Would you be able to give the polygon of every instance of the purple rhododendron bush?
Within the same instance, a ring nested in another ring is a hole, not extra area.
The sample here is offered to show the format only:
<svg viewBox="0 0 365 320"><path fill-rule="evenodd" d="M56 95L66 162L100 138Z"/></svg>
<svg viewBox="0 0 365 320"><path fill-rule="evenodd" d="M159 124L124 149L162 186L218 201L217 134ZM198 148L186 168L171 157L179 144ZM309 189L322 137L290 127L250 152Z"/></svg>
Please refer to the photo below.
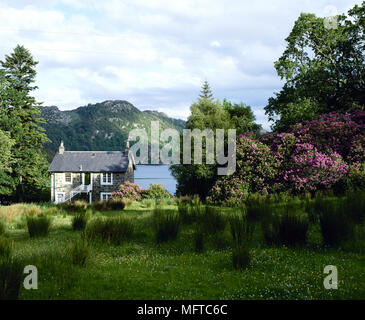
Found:
<svg viewBox="0 0 365 320"><path fill-rule="evenodd" d="M259 141L252 134L244 134L237 137L236 154L236 170L234 174L230 176L226 176L218 180L212 189L211 194L207 200L208 202L219 203L236 204L237 202L244 201L250 193L267 193L272 191L271 189L279 171L280 161L275 156L268 146Z"/></svg>
<svg viewBox="0 0 365 320"><path fill-rule="evenodd" d="M146 189L141 188L140 186L134 183L127 181L119 186L118 190L112 193L112 199L128 199L134 201L138 201L144 199L167 198L171 197L170 193L166 189L163 185L159 184L152 184Z"/></svg>
<svg viewBox="0 0 365 320"><path fill-rule="evenodd" d="M267 194L271 193L284 192L296 195L309 192L313 194L319 191L332 190L338 193L342 193L349 189L365 189L365 111L355 111L347 114L332 113L323 115L316 120L295 124L288 133L270 133L259 138L249 134L240 135L237 140L237 164L235 173L231 176L220 178L212 189L208 198L208 202L232 204L245 200L250 193Z"/></svg>
<svg viewBox="0 0 365 320"><path fill-rule="evenodd" d="M128 199L132 200L137 201L142 199L142 195L144 190L136 184L135 184L131 182L127 181L123 183L125 184L120 185L118 190L117 191L112 193L112 198L117 199Z"/></svg>

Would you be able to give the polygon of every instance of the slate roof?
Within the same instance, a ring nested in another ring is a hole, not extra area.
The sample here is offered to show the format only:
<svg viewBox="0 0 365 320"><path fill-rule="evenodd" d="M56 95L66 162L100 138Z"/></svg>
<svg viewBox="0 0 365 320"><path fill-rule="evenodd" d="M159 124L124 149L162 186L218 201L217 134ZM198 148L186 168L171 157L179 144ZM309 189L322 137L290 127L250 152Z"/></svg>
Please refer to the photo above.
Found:
<svg viewBox="0 0 365 320"><path fill-rule="evenodd" d="M131 156L130 160L126 152L120 151L64 151L64 154L57 153L54 158L48 170L50 172L127 172L129 161L133 161L133 166L135 170L134 160Z"/></svg>

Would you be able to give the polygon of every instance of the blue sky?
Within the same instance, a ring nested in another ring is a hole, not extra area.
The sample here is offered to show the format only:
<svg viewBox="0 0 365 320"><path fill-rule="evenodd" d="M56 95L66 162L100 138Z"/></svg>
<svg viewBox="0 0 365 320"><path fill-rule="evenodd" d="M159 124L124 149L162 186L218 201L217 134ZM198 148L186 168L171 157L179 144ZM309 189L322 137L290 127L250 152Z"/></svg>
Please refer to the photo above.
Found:
<svg viewBox="0 0 365 320"><path fill-rule="evenodd" d="M208 79L216 98L246 103L252 107L259 123L268 129L269 125L263 109L269 97L280 90L282 84L274 68L274 62L279 58L285 47L285 40L300 12L312 12L321 17L345 12L362 1L338 0L306 0L296 1L284 0L226 1L220 0L180 1L162 0L104 0L72 0L0 1L0 60L18 44L26 46L39 62L37 80L38 89L35 96L46 105L56 105L62 110L72 109L82 105L113 99L128 100L140 109L152 109L162 111L171 116L185 119L189 114L189 107L198 95L203 81Z"/></svg>

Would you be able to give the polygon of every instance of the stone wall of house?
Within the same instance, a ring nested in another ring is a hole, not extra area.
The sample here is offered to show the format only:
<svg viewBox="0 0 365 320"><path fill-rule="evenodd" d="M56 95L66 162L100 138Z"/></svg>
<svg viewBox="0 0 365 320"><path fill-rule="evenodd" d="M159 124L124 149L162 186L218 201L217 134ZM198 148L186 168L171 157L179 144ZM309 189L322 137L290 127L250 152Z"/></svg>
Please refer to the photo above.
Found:
<svg viewBox="0 0 365 320"><path fill-rule="evenodd" d="M72 177L72 184L65 184L64 181L64 173L54 173L55 177L55 191L58 192L64 192L68 193L72 190L80 185L82 181L82 178L81 173L71 173Z"/></svg>
<svg viewBox="0 0 365 320"><path fill-rule="evenodd" d="M101 173L93 173L92 176L93 185L92 192L92 201L99 201L100 199L100 194L101 192L105 192L110 193L115 191L118 189L119 185L125 182L125 174L123 173L113 173L113 184L111 185L102 185L101 182Z"/></svg>
<svg viewBox="0 0 365 320"><path fill-rule="evenodd" d="M120 185L127 181L134 182L134 171L132 166L129 166L127 172L123 173L113 173L113 185L101 185L101 173L91 173L92 186L92 201L100 201L100 192L105 192L110 193L117 190ZM52 179L55 183L54 184L55 189L53 191L53 182L51 182L52 189L52 193L51 200L54 201L55 192L64 192L68 194L75 188L79 186L82 182L82 173L72 173L72 184L64 184L64 173L52 173Z"/></svg>

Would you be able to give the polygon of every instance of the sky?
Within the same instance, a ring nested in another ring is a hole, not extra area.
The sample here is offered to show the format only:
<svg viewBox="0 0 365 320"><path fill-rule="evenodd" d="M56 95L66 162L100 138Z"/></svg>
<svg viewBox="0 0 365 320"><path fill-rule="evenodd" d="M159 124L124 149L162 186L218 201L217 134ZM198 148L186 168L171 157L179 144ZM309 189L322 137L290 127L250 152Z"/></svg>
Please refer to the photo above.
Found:
<svg viewBox="0 0 365 320"><path fill-rule="evenodd" d="M301 12L311 12L323 17L343 13L363 1L345 0L201 0L197 1L187 0L35 0L31 1L15 0L0 0L0 60L4 59L5 54L10 54L17 44L24 45L38 62L36 84L39 88L34 95L47 106L56 105L62 110L68 110L92 103L108 100L127 100L141 110L157 110L177 118L186 119L190 113L190 106L197 98L204 80L209 81L215 98L221 100L225 98L235 103L243 102L252 107L258 121L266 130L270 127L264 108L268 99L281 89L283 83L277 75L273 64L285 50L285 40Z"/></svg>

